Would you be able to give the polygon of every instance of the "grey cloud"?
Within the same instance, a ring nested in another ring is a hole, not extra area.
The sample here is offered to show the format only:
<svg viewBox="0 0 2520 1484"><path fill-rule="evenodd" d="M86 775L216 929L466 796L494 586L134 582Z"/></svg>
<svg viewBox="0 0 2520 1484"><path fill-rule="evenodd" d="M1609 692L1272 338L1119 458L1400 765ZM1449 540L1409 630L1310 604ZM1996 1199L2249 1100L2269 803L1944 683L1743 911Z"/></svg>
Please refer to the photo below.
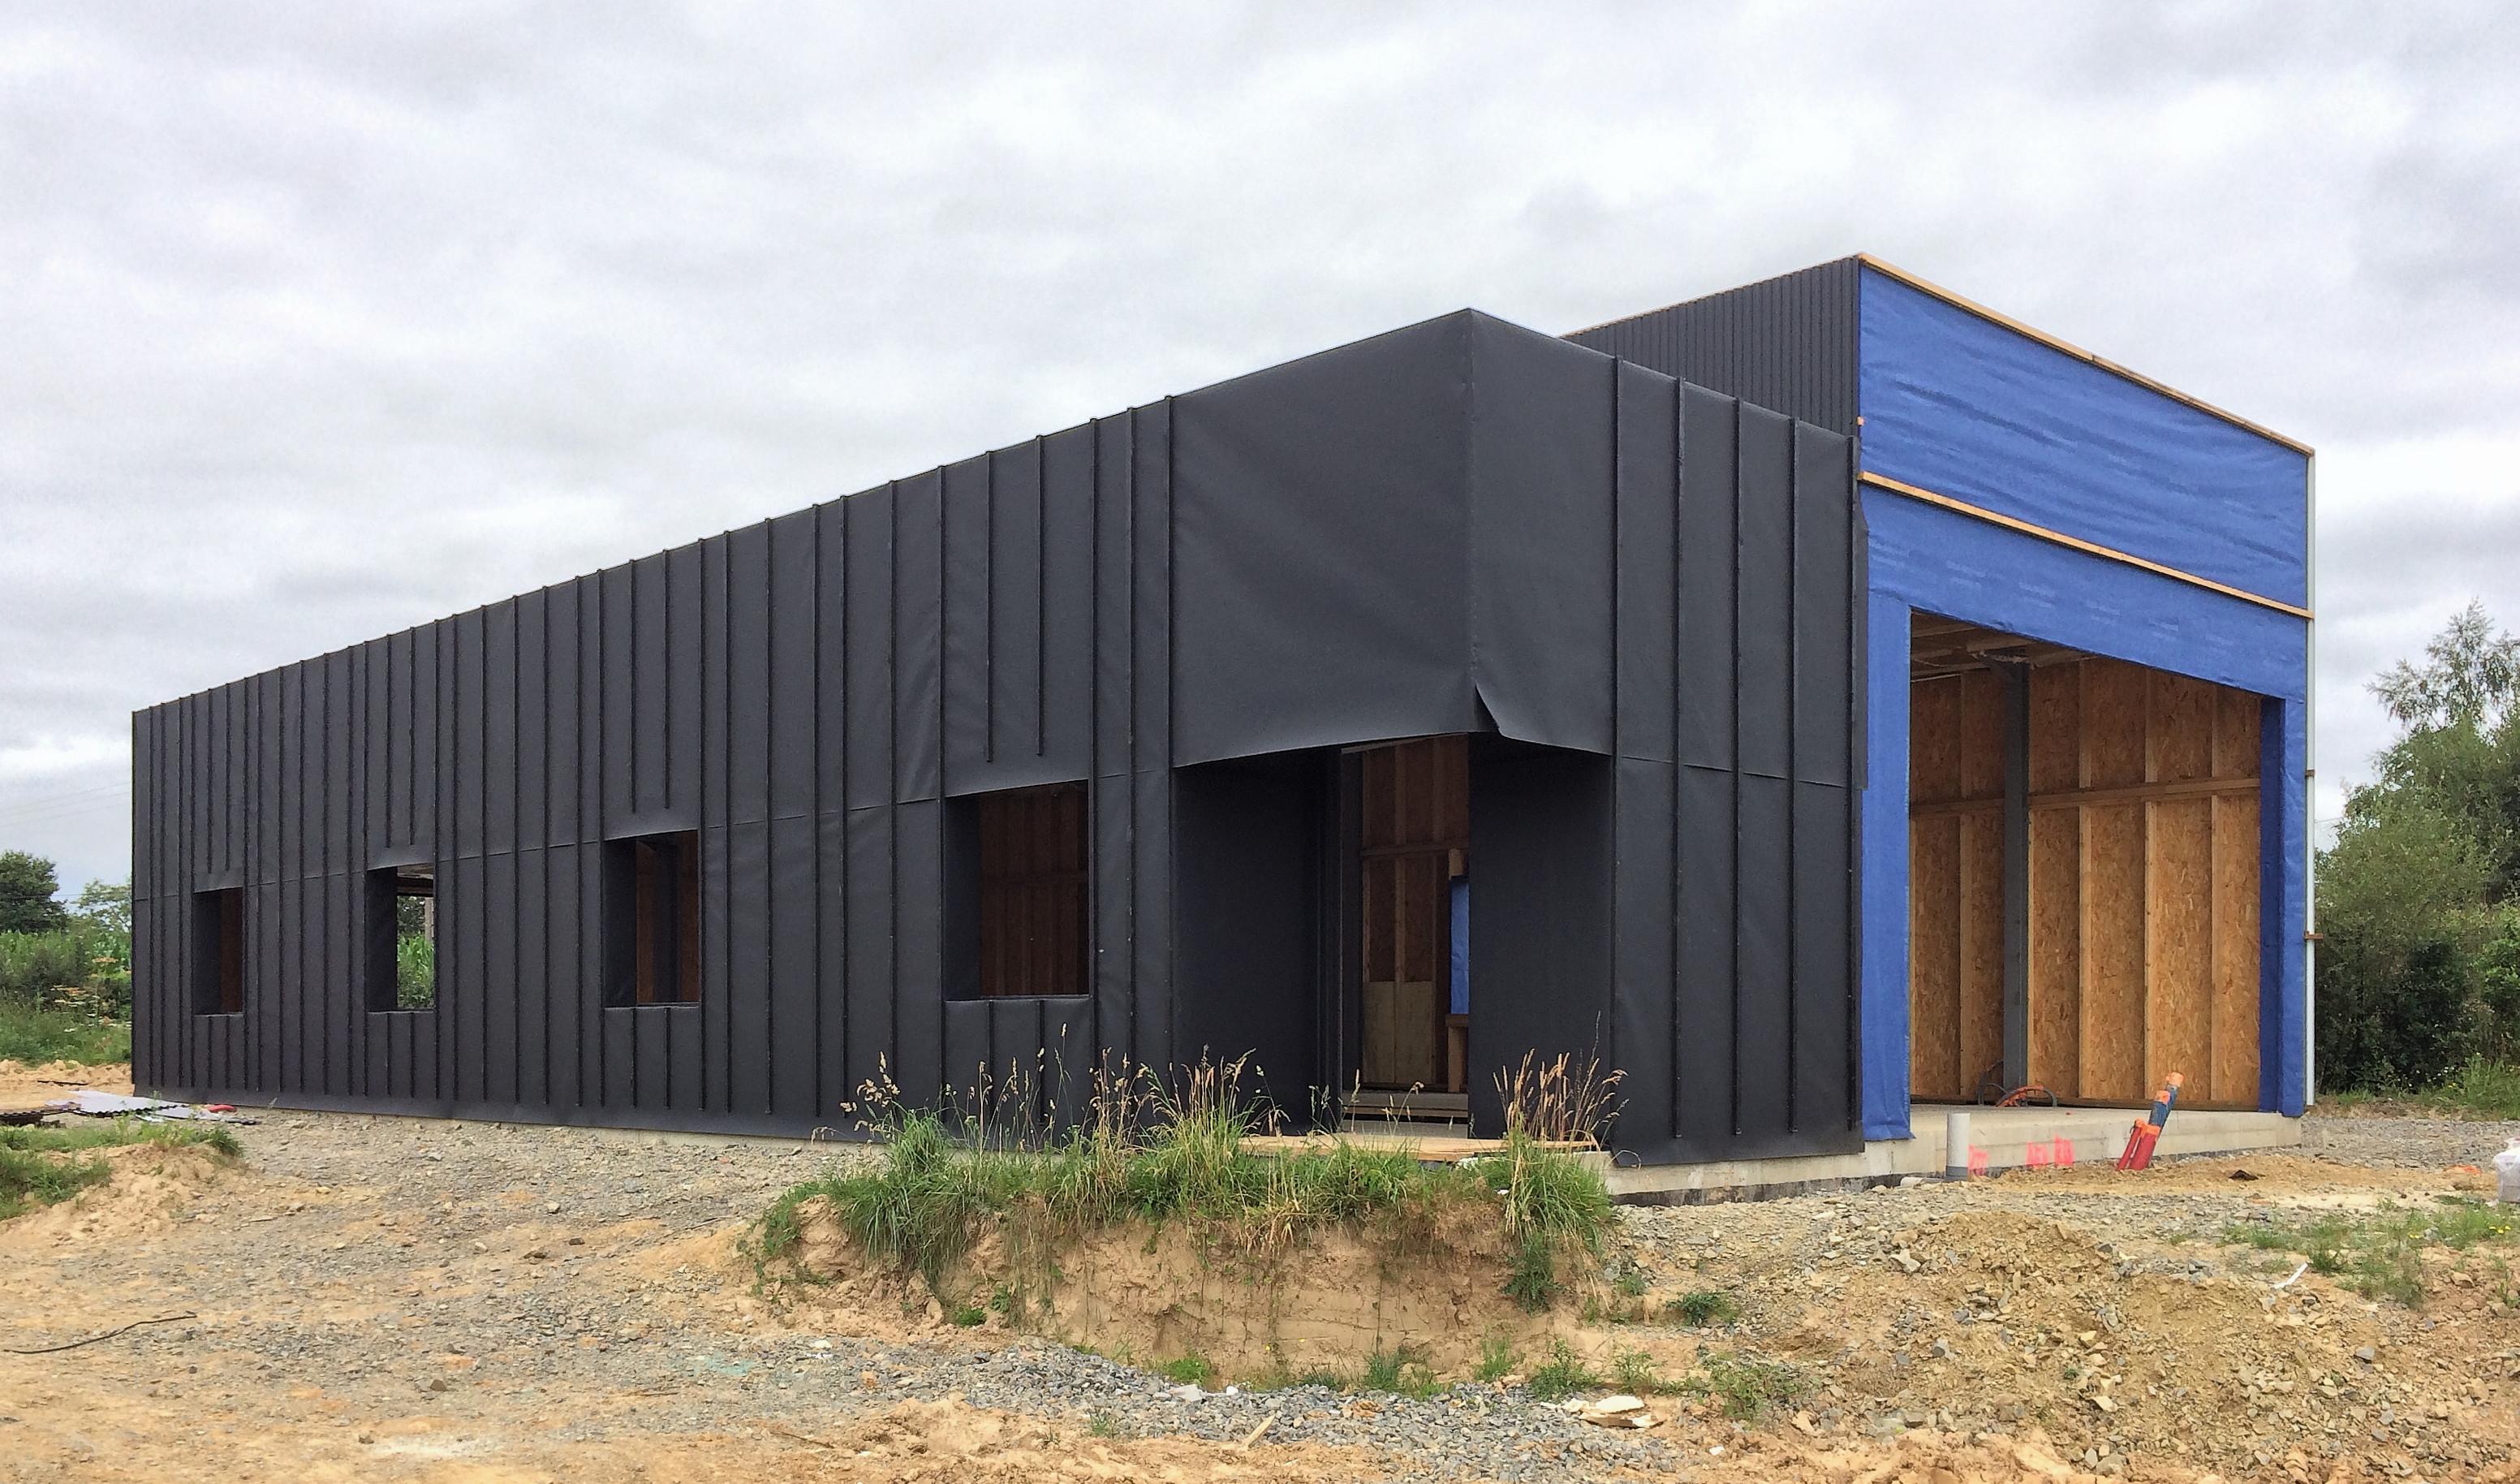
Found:
<svg viewBox="0 0 2520 1484"><path fill-rule="evenodd" d="M179 12L60 4L0 12L0 845L25 838L78 875L120 873L125 849L111 799L130 708L1464 303L1560 331L1863 247L2334 451L2323 484L2321 774L2336 775L2386 736L2359 684L2474 592L2520 619L2498 570L2516 492L2354 451L2520 436L2520 294L2495 256L2513 236L2520 121L2500 100L2520 40L2491 7L1756 7L992 8L458 4L394 11L278 3Z"/></svg>

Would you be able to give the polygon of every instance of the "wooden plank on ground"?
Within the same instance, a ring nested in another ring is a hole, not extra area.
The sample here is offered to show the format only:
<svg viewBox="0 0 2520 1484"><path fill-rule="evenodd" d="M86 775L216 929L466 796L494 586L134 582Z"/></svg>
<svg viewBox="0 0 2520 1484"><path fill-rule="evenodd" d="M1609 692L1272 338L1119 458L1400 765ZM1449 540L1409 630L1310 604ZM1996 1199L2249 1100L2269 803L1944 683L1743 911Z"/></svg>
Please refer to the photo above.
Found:
<svg viewBox="0 0 2520 1484"><path fill-rule="evenodd" d="M2029 916L2030 1079L2066 1098L2081 1097L2080 1032L2082 907L2080 881L2081 809L2033 810L2030 821Z"/></svg>
<svg viewBox="0 0 2520 1484"><path fill-rule="evenodd" d="M2213 870L2212 936L2213 978L2211 1101L2225 1105L2254 1108L2259 1104L2261 840L2259 803L2255 797L2226 797L2212 799Z"/></svg>
<svg viewBox="0 0 2520 1484"><path fill-rule="evenodd" d="M2169 1072L2178 1071L2192 1081L2211 1082L2213 975L2212 912L2212 800L2178 797L2145 804L2144 945L2146 1051L2143 1081L2157 1087Z"/></svg>

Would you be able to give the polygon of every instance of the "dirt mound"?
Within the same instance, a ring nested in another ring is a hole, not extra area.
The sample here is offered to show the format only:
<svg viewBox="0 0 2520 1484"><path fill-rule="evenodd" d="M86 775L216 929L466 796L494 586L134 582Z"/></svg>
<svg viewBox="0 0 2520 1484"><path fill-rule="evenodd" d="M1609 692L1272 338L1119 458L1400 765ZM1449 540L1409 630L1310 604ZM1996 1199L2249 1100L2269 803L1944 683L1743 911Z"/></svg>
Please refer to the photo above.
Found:
<svg viewBox="0 0 2520 1484"><path fill-rule="evenodd" d="M1351 1374L1373 1351L1411 1347L1414 1356L1442 1373L1465 1373L1491 1341L1528 1352L1570 1328L1565 1312L1532 1316L1506 1295L1507 1262L1491 1242L1435 1240L1408 1253L1348 1230L1311 1234L1285 1256L1269 1260L1224 1250L1183 1226L1121 1225L1064 1239L1054 1253L1020 1251L1005 1227L988 1233L941 1282L942 1302L921 1282L869 1260L846 1234L828 1198L816 1197L797 1208L799 1241L785 1260L816 1283L793 1296L820 1317L838 1318L856 1334L931 1334L976 1317L972 1327L1019 1328L1142 1363L1201 1356L1226 1379L1282 1376L1325 1369Z"/></svg>
<svg viewBox="0 0 2520 1484"><path fill-rule="evenodd" d="M73 1090L82 1088L126 1094L133 1091L128 1063L88 1064L58 1060L29 1065L14 1060L0 1058L0 1108L22 1108L61 1099Z"/></svg>
<svg viewBox="0 0 2520 1484"><path fill-rule="evenodd" d="M235 1178L240 1169L237 1161L201 1147L141 1144L85 1151L66 1157L106 1160L112 1172L108 1180L67 1200L29 1213L0 1225L0 1248L23 1248L123 1238L165 1230L179 1222L195 1197L213 1183Z"/></svg>
<svg viewBox="0 0 2520 1484"><path fill-rule="evenodd" d="M2008 1211L1969 1211L1928 1220L1899 1234L1901 1260L1850 1273L1841 1286L1813 1290L1776 1348L1825 1365L1859 1410L1964 1427L2044 1428L2070 1459L2093 1462L2137 1453L2239 1474L2276 1465L2290 1453L2376 1443L2473 1467L2507 1458L2507 1442L2478 1436L2468 1391L2437 1369L2396 1371L2375 1307L2311 1274L2279 1289L2263 1278L2213 1275L2202 1262L2176 1268L2056 1222Z"/></svg>

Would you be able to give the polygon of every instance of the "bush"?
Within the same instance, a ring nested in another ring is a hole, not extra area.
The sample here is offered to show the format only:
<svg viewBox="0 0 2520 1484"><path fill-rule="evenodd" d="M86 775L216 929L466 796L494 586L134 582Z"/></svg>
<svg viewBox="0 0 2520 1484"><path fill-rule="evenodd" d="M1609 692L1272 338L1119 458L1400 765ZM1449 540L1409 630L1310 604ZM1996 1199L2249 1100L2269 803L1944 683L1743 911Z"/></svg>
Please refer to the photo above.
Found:
<svg viewBox="0 0 2520 1484"><path fill-rule="evenodd" d="M2318 961L2318 1054L2322 1085L2341 1088L2399 1089L2431 1086L2475 1052L2480 1017L2471 1010L2474 954L2488 872L2477 847L2447 813L2414 798L2372 799L2360 795L2333 847L2321 857L2318 886L2322 944Z"/></svg>
<svg viewBox="0 0 2520 1484"><path fill-rule="evenodd" d="M1246 1141L1268 1124L1266 1111L1239 1099L1242 1065L1202 1063L1171 1081L1147 1070L1098 1074L1082 1120L1055 1134L1039 1118L1046 1100L1019 1079L948 1102L951 1112L904 1107L888 1085L866 1088L864 1103L888 1141L883 1163L872 1173L824 1179L791 1188L764 1214L753 1245L765 1265L790 1251L800 1237L797 1208L817 1196L829 1199L847 1233L873 1257L920 1275L942 1302L954 1303L939 1286L990 1221L1008 1220L1016 1248L1042 1255L1064 1237L1120 1223L1186 1223L1227 1255L1267 1263L1284 1257L1309 1233L1340 1227L1371 1228L1397 1241L1428 1241L1442 1211L1483 1206L1492 1210L1516 1252L1508 1291L1535 1308L1562 1292L1558 1266L1578 1253L1599 1254L1615 1215L1601 1179L1564 1151L1541 1147L1517 1129L1509 1132L1500 1154L1466 1166L1421 1166L1406 1147L1373 1147L1332 1138L1293 1150L1255 1151Z"/></svg>
<svg viewBox="0 0 2520 1484"><path fill-rule="evenodd" d="M0 932L0 994L46 999L62 989L84 986L94 967L85 940L73 930L41 932Z"/></svg>
<svg viewBox="0 0 2520 1484"><path fill-rule="evenodd" d="M129 1060L131 1053L130 1025L72 1011L46 1009L29 998L14 995L0 995L0 1058L32 1065L57 1060L98 1065Z"/></svg>
<svg viewBox="0 0 2520 1484"><path fill-rule="evenodd" d="M1559 1400L1585 1390L1596 1389L1602 1384L1601 1376L1590 1369L1562 1339L1553 1342L1550 1359L1534 1369L1529 1376L1528 1389L1535 1399L1545 1401Z"/></svg>

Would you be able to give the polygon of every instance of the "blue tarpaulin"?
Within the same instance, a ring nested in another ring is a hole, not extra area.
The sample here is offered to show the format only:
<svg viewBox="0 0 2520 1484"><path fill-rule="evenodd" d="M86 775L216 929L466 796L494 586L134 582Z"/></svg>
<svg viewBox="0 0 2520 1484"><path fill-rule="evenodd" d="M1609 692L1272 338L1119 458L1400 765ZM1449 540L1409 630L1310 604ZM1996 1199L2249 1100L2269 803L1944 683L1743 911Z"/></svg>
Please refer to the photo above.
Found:
<svg viewBox="0 0 2520 1484"><path fill-rule="evenodd" d="M1909 618L1915 609L2213 682L2268 697L2263 739L2261 1107L2297 1114L2305 1102L2307 992L2304 973L2308 623L2300 617L1875 486L1863 499L1868 533L1867 795L1864 802L1862 1045L1863 1121L1868 1139L1909 1136ZM2297 451L1875 272L1863 276L1859 387L1864 470L2286 604L2307 601L2307 459Z"/></svg>
<svg viewBox="0 0 2520 1484"><path fill-rule="evenodd" d="M1858 382L1865 469L1953 498L2297 607L2307 603L2307 459L2303 453L1872 270L1862 277Z"/></svg>

